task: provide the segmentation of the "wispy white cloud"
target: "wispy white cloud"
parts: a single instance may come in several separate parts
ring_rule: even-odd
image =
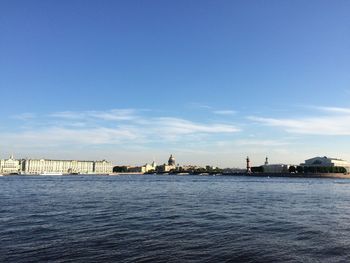
[[[191,108],[202,109],[208,109],[206,110],[212,109],[212,107],[208,105],[201,103],[195,102],[193,102],[187,105]]]
[[[77,129],[57,127],[50,127],[46,129],[21,131],[17,133],[4,133],[0,135],[9,142],[16,142],[16,144],[33,146],[37,146],[41,145],[45,147],[59,146],[85,145],[114,144],[123,142],[126,140],[135,140],[138,136],[129,129],[113,129],[101,127],[102,128],[84,129]]]
[[[235,141],[235,144],[242,146],[278,146],[282,146],[291,144],[291,142],[287,140],[264,140],[243,139]]]
[[[214,110],[213,113],[219,115],[233,115],[237,114],[237,112],[232,110]]]
[[[118,109],[120,110],[96,111],[86,111],[74,112],[70,111],[53,113],[48,115],[39,117],[38,126],[30,120],[24,120],[30,124],[21,129],[17,129],[9,133],[0,133],[1,138],[9,144],[14,143],[22,145],[29,145],[33,147],[38,144],[54,147],[62,147],[68,145],[118,145],[127,144],[131,145],[153,143],[163,143],[181,141],[197,141],[218,134],[229,134],[236,133],[241,130],[233,125],[209,122],[205,123],[191,121],[186,119],[170,117],[151,117],[146,115],[142,115],[143,111],[139,111],[134,109]]]
[[[350,114],[350,108],[334,107],[315,107],[315,108],[323,111],[325,112],[338,114],[336,113],[349,114]]]
[[[314,107],[321,112],[323,112],[323,116],[321,113],[316,116],[311,117],[289,118],[272,118],[258,117],[254,116],[248,117],[248,119],[262,124],[268,126],[275,127],[279,127],[290,133],[294,133],[316,135],[350,135],[350,108],[328,107]]]
[[[109,121],[134,120],[133,119],[137,118],[137,110],[133,109],[111,109],[113,110],[101,111],[88,111],[76,112],[70,111],[58,112],[51,114],[50,115],[50,116],[55,118],[72,119],[99,119]]]
[[[183,119],[178,118],[164,117],[154,119],[154,124],[159,126],[165,133],[181,135],[187,134],[198,133],[209,133],[207,134],[216,133],[234,133],[240,131],[236,126],[216,123],[206,123],[208,124],[201,123],[197,123]]]
[[[24,113],[11,116],[13,119],[24,120],[30,120],[36,118],[36,115],[33,113],[32,113],[26,112],[28,113]]]

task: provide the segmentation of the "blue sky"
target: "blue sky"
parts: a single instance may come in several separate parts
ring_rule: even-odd
[[[4,1],[0,1],[0,88],[2,119],[0,126],[0,156],[4,157],[12,152],[21,157],[71,158],[78,159],[108,159],[117,164],[141,164],[155,160],[159,163],[165,162],[169,154],[173,153],[181,164],[209,164],[227,167],[244,166],[244,157],[249,154],[254,164],[261,164],[267,154],[271,162],[300,163],[306,158],[321,154],[350,160],[350,28],[350,1],[117,1]]]

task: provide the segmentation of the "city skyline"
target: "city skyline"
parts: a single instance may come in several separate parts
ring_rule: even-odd
[[[227,1],[177,1],[117,2],[63,1],[46,3],[42,1],[1,1],[0,8],[2,20],[0,48],[0,78],[3,120],[0,126],[0,158],[6,158],[10,153],[23,157],[61,159],[105,159],[117,164],[140,165],[154,160],[159,164],[166,162],[168,154],[173,153],[181,164],[210,165],[224,167],[243,167],[248,154],[254,165],[263,163],[267,154],[271,163],[299,163],[312,156],[326,156],[350,160],[350,76],[350,56],[349,52],[350,34],[349,1],[339,1],[332,4],[328,1],[269,1],[265,2]]]

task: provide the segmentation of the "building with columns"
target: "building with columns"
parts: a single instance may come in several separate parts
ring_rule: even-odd
[[[10,159],[4,159],[0,160],[0,174],[14,174],[19,173],[21,172],[21,168],[20,161],[15,159],[14,158],[12,154],[9,158]]]
[[[93,164],[93,172],[96,174],[109,174],[113,172],[113,167],[111,163],[105,160],[101,160],[103,161],[94,161]]]
[[[325,156],[323,157],[316,157],[305,160],[305,162],[301,164],[301,166],[316,167],[344,167],[349,174],[350,170],[350,163],[344,160],[336,158],[330,158]]]
[[[62,160],[40,159],[23,159],[21,162],[22,170],[21,168],[23,174],[108,174],[112,173],[112,164],[109,162],[104,160],[100,161],[90,161],[68,160]]]

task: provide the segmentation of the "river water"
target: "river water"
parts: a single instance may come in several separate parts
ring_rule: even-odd
[[[264,178],[253,177],[205,176],[187,176],[126,175],[120,176],[20,176],[0,177],[0,262],[264,262],[350,262],[350,180],[342,179]]]

